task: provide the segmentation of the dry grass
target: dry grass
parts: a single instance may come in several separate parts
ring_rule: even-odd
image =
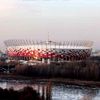
[[[48,65],[36,65],[32,66],[22,65],[17,65],[16,68],[16,73],[21,75],[30,76],[38,77],[51,78],[68,78],[73,79],[88,80],[100,80],[100,63],[98,62],[94,62],[91,60],[87,61],[81,62],[75,62],[59,63],[55,63]]]

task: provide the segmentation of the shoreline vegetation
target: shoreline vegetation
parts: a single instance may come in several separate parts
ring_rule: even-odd
[[[15,69],[15,71],[11,73],[0,73],[0,79],[14,79],[18,80],[20,79],[27,80],[38,81],[49,82],[49,81],[51,82],[69,84],[74,85],[91,86],[96,86],[100,87],[100,57],[91,57],[93,58],[84,61],[78,62],[74,62],[76,61],[64,63],[63,62],[59,63],[52,63],[49,65],[45,64],[39,65],[41,64],[35,65],[27,65],[19,64],[15,62],[11,62],[9,65],[9,68],[12,67],[10,68],[14,67]],[[8,68],[8,65],[0,63],[0,67]]]
[[[0,88],[0,99],[3,100],[46,100],[42,97],[41,97],[39,93],[31,87],[27,86],[28,87],[24,87],[24,88],[19,90],[15,90],[12,88],[8,89],[4,89]]]
[[[64,63],[63,62],[57,63],[52,63],[49,65],[41,64],[43,65],[32,65],[34,66],[28,65],[23,65],[19,64],[15,66],[16,70],[16,75],[20,75],[34,77],[49,78],[58,78],[73,79],[80,80],[95,81],[100,81],[100,63],[99,61],[95,61],[89,60],[88,61],[76,62],[72,61],[74,62],[70,62]]]

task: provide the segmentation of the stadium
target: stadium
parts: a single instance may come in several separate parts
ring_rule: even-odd
[[[8,40],[4,41],[4,42],[7,48],[7,53],[10,59],[23,60],[27,60],[27,61],[29,60],[40,61],[44,63],[45,62],[59,62],[74,61],[78,61],[85,60],[89,58],[91,54],[92,46],[93,42],[91,41],[65,41],[61,42],[47,41],[42,41],[26,40]]]

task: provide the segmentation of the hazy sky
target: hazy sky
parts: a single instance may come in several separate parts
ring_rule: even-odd
[[[0,0],[0,48],[4,47],[3,42],[4,40],[11,39],[26,39],[43,40],[47,40],[48,35],[47,35],[49,31],[50,39],[54,41],[61,40],[90,40],[94,41],[94,48],[100,49],[100,0]]]

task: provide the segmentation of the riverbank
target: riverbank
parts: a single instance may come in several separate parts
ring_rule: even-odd
[[[88,87],[100,87],[100,81],[93,81],[79,80],[73,79],[59,78],[41,78],[37,77],[39,78],[35,77],[28,77],[19,75],[15,76],[17,75],[9,75],[11,74],[7,75],[3,74],[1,75],[0,76],[0,81],[4,80],[8,81],[13,80],[27,80],[31,82],[32,83],[39,82],[37,83],[41,82],[55,84],[56,83],[57,84],[62,83],[60,84],[71,85],[85,86]]]
[[[14,72],[18,75],[20,75],[32,77],[53,78],[59,78],[72,79],[81,80],[96,81],[100,81],[100,62],[98,61],[86,60],[88,61],[82,61],[78,62],[80,61],[76,62],[77,61],[69,62],[64,63],[66,62],[54,63],[49,64],[29,65],[25,65],[19,64],[15,66],[15,68],[16,72]]]
[[[74,62],[58,63],[53,63],[49,65],[43,64],[45,65],[32,65],[34,66],[30,65],[31,66],[27,65],[19,64],[17,62],[17,64],[13,62],[9,64],[9,66],[6,64],[2,64],[0,65],[1,69],[3,68],[8,69],[8,68],[10,69],[9,74],[7,70],[6,74],[5,72],[0,74],[0,77],[1,81],[4,80],[28,80],[32,82],[30,83],[35,82],[46,82],[57,83],[61,83],[71,85],[75,85],[91,87],[100,87],[100,64],[99,60],[88,60],[86,61],[78,62],[76,62],[72,61]],[[13,72],[10,72],[13,68],[14,69]]]

